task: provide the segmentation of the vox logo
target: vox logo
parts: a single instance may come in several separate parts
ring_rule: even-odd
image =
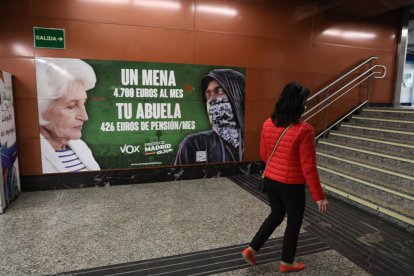
[[[128,154],[132,154],[140,152],[140,146],[138,145],[139,146],[132,145],[128,145],[124,144],[124,146],[121,146],[120,149],[121,153]]]

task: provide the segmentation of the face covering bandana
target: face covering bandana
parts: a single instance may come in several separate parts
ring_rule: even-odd
[[[233,112],[232,107],[228,98],[215,98],[207,102],[207,111],[209,118],[211,124],[214,131],[223,139],[231,144],[237,148],[239,145],[239,129],[237,128],[237,124],[235,120],[235,116]]]

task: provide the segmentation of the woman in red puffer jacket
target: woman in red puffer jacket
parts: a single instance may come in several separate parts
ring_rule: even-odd
[[[306,100],[309,95],[309,89],[298,83],[293,82],[287,84],[283,90],[272,114],[263,124],[260,145],[260,155],[263,161],[267,164],[264,175],[264,183],[271,208],[271,212],[258,231],[248,247],[241,253],[248,263],[255,266],[255,255],[273,232],[281,224],[287,212],[287,224],[283,241],[282,260],[279,266],[280,272],[298,271],[304,269],[304,264],[300,262],[294,262],[298,239],[305,208],[305,182],[308,187],[313,199],[317,204],[320,212],[325,213],[328,208],[328,202],[325,198],[320,182],[316,165],[316,154],[314,132],[313,127],[300,119],[306,107]],[[271,155],[277,141],[286,128],[288,128],[272,157]]]

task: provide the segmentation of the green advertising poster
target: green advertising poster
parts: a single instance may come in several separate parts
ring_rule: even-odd
[[[199,163],[242,161],[243,144],[245,73],[244,68],[181,64],[48,58],[36,58],[37,86],[41,135],[41,144],[43,173],[89,170],[155,167]]]

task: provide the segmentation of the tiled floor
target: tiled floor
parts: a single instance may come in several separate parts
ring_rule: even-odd
[[[278,275],[276,262],[280,260],[280,243],[285,224],[281,225],[258,255],[258,266],[250,269],[243,261],[240,254],[270,210],[263,197],[253,189],[254,177],[242,178],[221,178],[120,186],[23,193],[0,217],[0,275],[51,275],[59,273],[72,275]],[[367,254],[375,258],[375,252],[360,252],[358,246],[352,251],[328,234],[326,225],[333,222],[322,220],[309,203],[298,249],[298,259],[306,262],[307,268],[296,275],[369,275],[368,271],[376,275],[377,271],[365,267]],[[400,244],[406,250],[399,253],[404,257],[414,254],[413,241]],[[372,244],[376,240],[369,237],[361,241],[349,231],[349,237],[359,243]],[[408,261],[408,269],[414,270],[414,266]],[[358,262],[358,253],[362,256],[362,262]],[[379,232],[382,239],[388,238]],[[403,242],[406,237],[400,235]],[[384,253],[390,249],[383,248]]]

